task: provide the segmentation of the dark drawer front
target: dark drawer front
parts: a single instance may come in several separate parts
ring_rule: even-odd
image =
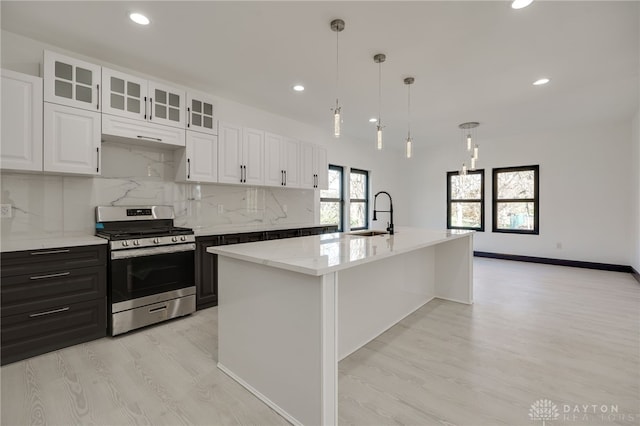
[[[54,350],[106,336],[106,299],[102,299],[67,305],[61,305],[44,312],[34,312],[15,315],[2,318],[1,331],[1,365],[48,352]]]
[[[262,241],[266,238],[264,232],[257,232],[255,233],[247,233],[235,234],[223,235],[221,238],[220,245],[225,245],[242,243]]]
[[[268,231],[264,234],[266,234],[266,239],[268,240],[283,239],[296,237],[300,236],[300,229],[291,229],[289,230],[284,230]]]
[[[0,292],[2,303],[1,316],[4,317],[21,313],[47,310],[52,307],[106,297],[106,265],[87,268],[71,269],[56,269],[51,271],[3,278],[0,287]]]
[[[5,277],[19,275],[33,274],[38,272],[87,267],[102,265],[106,265],[107,257],[107,246],[106,245],[99,245],[76,247],[68,247],[52,249],[26,251],[2,253],[0,259],[2,263],[1,276]]]

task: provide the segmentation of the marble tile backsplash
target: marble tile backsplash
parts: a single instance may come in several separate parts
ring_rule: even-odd
[[[215,230],[222,226],[261,224],[267,225],[310,224],[314,222],[314,190],[209,184],[175,183],[174,151],[115,143],[102,143],[102,175],[98,177],[84,177],[18,173],[2,173],[0,186],[2,190],[1,203],[12,205],[12,218],[1,218],[1,230],[4,237],[40,236],[80,232],[93,233],[95,224],[94,209],[96,205],[148,205],[161,204],[172,205],[176,213],[175,225],[191,227],[200,231]]]

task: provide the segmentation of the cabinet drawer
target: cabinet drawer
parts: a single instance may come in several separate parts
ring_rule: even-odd
[[[2,253],[0,257],[2,264],[1,274],[2,278],[18,275],[37,274],[41,272],[58,272],[74,268],[79,268],[93,266],[106,265],[107,255],[107,249],[106,245],[98,245],[75,247],[66,247],[51,249],[23,251]]]
[[[10,316],[2,318],[0,343],[2,347],[1,356],[1,364],[5,364],[48,352],[54,350],[106,336],[106,298],[69,305],[61,305],[43,312],[37,311]]]
[[[247,233],[235,234],[223,235],[221,238],[220,245],[226,245],[242,243],[262,241],[266,238],[264,232],[256,232],[254,233]]]
[[[184,127],[183,129],[121,117],[112,116],[107,114],[103,114],[102,121],[102,129],[103,137],[107,140],[113,140],[119,142],[130,143],[135,140],[137,144],[151,145],[160,148],[171,149],[175,149],[186,146],[186,133]]]
[[[26,312],[43,311],[56,306],[100,298],[104,298],[106,294],[106,265],[93,267],[73,269],[56,269],[49,272],[14,276],[3,278],[0,287],[0,292],[2,303],[2,309],[1,314],[3,318],[8,316]]]

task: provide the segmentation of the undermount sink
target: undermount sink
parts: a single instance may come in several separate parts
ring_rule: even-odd
[[[356,231],[347,233],[350,235],[368,237],[382,235],[386,235],[389,233],[385,231],[368,230],[364,230],[366,231]]]

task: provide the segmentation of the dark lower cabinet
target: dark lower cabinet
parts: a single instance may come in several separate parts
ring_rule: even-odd
[[[196,308],[199,310],[217,305],[218,300],[217,293],[217,281],[218,277],[217,270],[217,255],[210,254],[206,251],[208,247],[220,245],[220,237],[216,236],[210,237],[198,237],[196,243],[195,270],[196,296]]]
[[[213,246],[235,244],[268,240],[280,239],[311,235],[316,235],[333,232],[337,232],[337,226],[322,226],[316,227],[269,231],[263,232],[240,233],[212,236],[196,237],[195,279],[197,292],[196,295],[196,307],[198,310],[218,305],[218,256],[207,252],[207,248]]]
[[[2,332],[0,337],[2,365],[37,355],[106,336],[106,299],[102,298],[74,304],[54,306],[44,311],[36,311],[2,317]]]
[[[106,279],[107,273],[106,266],[107,250],[106,245],[102,245],[1,253],[0,258],[2,264],[0,294],[0,361],[1,365],[106,336],[107,322]]]

